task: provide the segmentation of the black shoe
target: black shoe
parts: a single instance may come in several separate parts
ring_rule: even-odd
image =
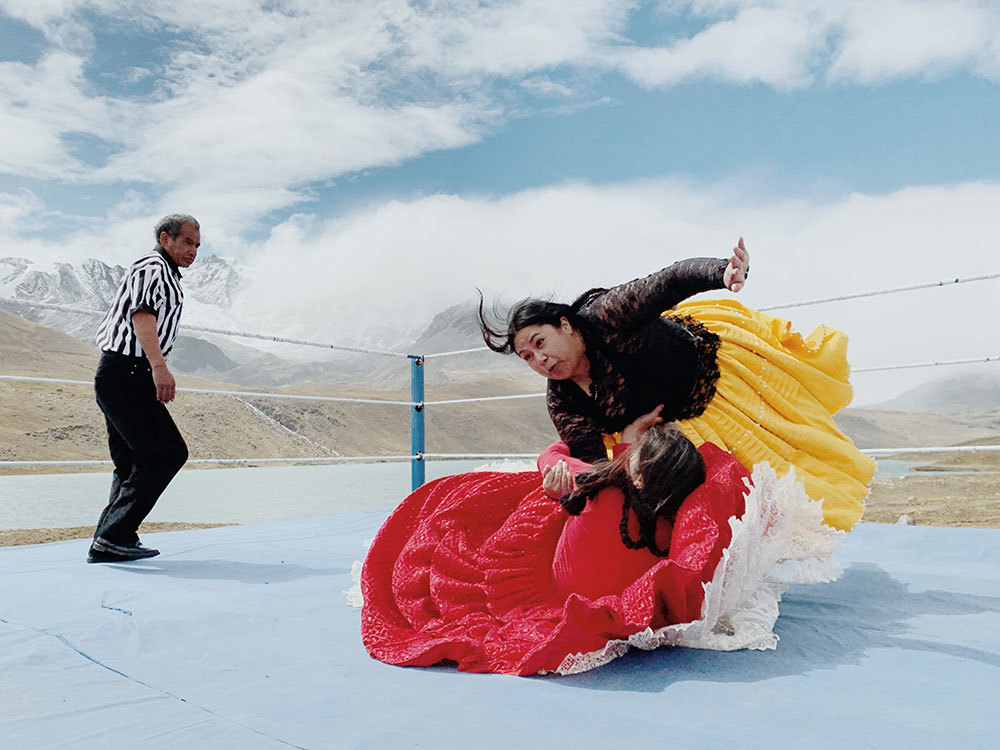
[[[116,545],[101,538],[96,538],[89,549],[87,563],[120,562],[124,562],[154,557],[160,554],[158,550],[146,547],[139,542],[131,546]]]

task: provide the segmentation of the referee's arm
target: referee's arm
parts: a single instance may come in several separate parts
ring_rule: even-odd
[[[168,403],[174,399],[176,387],[175,379],[167,367],[158,339],[156,316],[145,310],[139,310],[132,315],[131,320],[136,337],[151,366],[153,380],[156,390],[157,400],[161,403]]]

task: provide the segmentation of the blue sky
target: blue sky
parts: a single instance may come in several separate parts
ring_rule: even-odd
[[[256,287],[231,321],[247,328],[330,341],[364,341],[403,321],[417,327],[444,306],[468,299],[477,285],[496,295],[550,293],[567,298],[583,287],[621,282],[688,255],[723,255],[742,233],[753,255],[754,276],[741,298],[760,305],[993,272],[1000,182],[1000,5],[984,0],[665,0],[658,2],[563,0],[476,2],[189,0],[0,0],[0,254],[46,262],[94,257],[122,264],[146,247],[156,217],[175,210],[191,212],[203,222],[204,251],[239,259]],[[852,333],[852,359],[861,366],[993,354],[999,342],[990,327],[997,281],[869,301],[804,309],[793,317],[803,329],[825,320]],[[870,376],[861,389],[877,398],[926,376]]]

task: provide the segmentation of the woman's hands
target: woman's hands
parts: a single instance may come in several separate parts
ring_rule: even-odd
[[[740,237],[724,273],[724,284],[726,288],[733,292],[739,292],[745,284],[749,268],[749,254],[744,245],[744,239]]]
[[[663,404],[659,405],[650,412],[639,417],[626,427],[621,434],[621,442],[626,443],[633,444],[637,442],[644,432],[651,427],[663,422],[660,412],[663,408]]]
[[[559,460],[556,464],[542,468],[542,489],[548,497],[557,500],[576,489],[576,485],[573,473],[565,460]],[[660,412],[663,408],[662,403],[648,413],[637,418],[622,431],[621,436],[622,442],[632,444],[636,443],[645,431],[654,426],[663,422]]]
[[[543,470],[543,475],[542,488],[548,497],[558,500],[570,492],[575,488],[575,482],[566,462],[560,459],[555,465],[547,467]]]

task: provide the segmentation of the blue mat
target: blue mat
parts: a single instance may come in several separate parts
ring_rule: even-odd
[[[163,550],[159,558],[122,565],[86,565],[86,540],[0,549],[0,748],[470,748],[637,747],[714,748],[996,748],[1000,683],[1000,530],[861,525],[848,536],[838,555],[847,572],[837,583],[788,589],[776,628],[781,640],[776,651],[723,653],[678,649],[631,653],[607,666],[578,676],[521,678],[457,673],[453,668],[411,669],[388,666],[369,659],[359,639],[359,611],[345,604],[352,560],[360,558],[386,512],[370,512],[267,524],[148,535],[144,541]]]

